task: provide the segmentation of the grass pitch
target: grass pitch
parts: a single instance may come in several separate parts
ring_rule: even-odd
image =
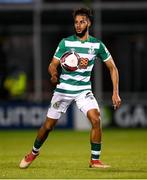
[[[37,131],[30,130],[22,131],[0,131],[0,178],[2,179],[6,178],[17,179],[73,179],[117,179],[115,178],[122,179],[140,179],[147,178],[147,129],[104,129],[103,132],[103,141],[101,159],[106,163],[111,165],[111,168],[107,169],[92,169],[88,167],[90,155],[89,132],[70,131],[66,130],[62,131],[56,130],[50,134],[47,140],[44,144],[38,157],[28,169],[19,169],[18,165],[20,161],[25,154],[31,150]]]

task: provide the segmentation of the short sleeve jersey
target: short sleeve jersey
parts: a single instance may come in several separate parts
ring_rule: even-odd
[[[61,57],[65,52],[70,51],[75,51],[82,58],[87,58],[88,60],[88,65],[86,69],[77,69],[76,71],[72,72],[68,72],[62,69],[62,72],[60,76],[60,82],[57,86],[55,90],[57,92],[59,92],[68,95],[76,95],[81,92],[87,90],[91,90],[91,84],[90,79],[95,60],[97,59],[97,57],[103,62],[108,60],[111,56],[105,45],[99,40],[91,36],[89,36],[87,40],[83,41],[80,41],[75,35],[67,37],[61,40],[58,46],[54,55],[54,58],[60,60]]]

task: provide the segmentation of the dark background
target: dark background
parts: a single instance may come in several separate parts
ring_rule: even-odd
[[[98,19],[95,19],[94,24],[90,31],[90,33],[103,41],[111,53],[119,70],[120,78],[120,92],[124,102],[141,102],[146,100],[147,94],[147,85],[146,81],[147,73],[147,11],[147,4],[145,0],[135,1],[128,0],[122,1],[112,0],[114,1],[106,0],[96,1],[92,0],[78,1],[79,0],[73,1],[47,0],[41,1],[36,0],[24,3],[21,0],[20,3],[12,2],[0,1],[0,88],[1,100],[15,100],[15,97],[12,98],[5,90],[3,86],[3,82],[10,72],[11,67],[16,66],[25,72],[27,76],[27,85],[25,93],[19,99],[30,101],[46,101],[50,100],[54,87],[52,87],[49,80],[49,76],[47,71],[48,65],[55,51],[58,44],[61,39],[74,33],[73,26],[72,12],[74,8],[82,6],[87,6],[91,7],[93,11],[99,15]],[[108,102],[110,99],[109,95],[111,94],[112,88],[109,74],[103,63],[101,66],[101,74],[99,80],[101,84],[101,92],[104,102]],[[37,64],[40,60],[41,65]],[[93,83],[95,80],[93,77],[92,79]],[[98,30],[93,27],[98,27]],[[94,91],[97,91],[96,86]]]

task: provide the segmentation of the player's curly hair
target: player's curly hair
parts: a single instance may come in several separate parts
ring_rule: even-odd
[[[87,8],[82,7],[84,8],[79,8],[73,11],[73,18],[76,19],[74,18],[78,15],[85,15],[87,18],[88,16],[88,18],[92,24],[93,20],[93,13],[91,9]]]

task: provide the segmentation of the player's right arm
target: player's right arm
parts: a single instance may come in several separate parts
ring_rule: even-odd
[[[57,69],[60,63],[60,59],[61,57],[66,51],[64,39],[62,39],[59,44],[56,50],[52,60],[50,64],[49,63],[48,71],[51,76],[51,81],[55,86],[58,82],[58,73]]]
[[[58,73],[57,69],[60,63],[61,62],[57,59],[55,58],[54,57],[48,67],[48,71],[51,76],[51,81],[53,84],[57,84],[58,82]]]

